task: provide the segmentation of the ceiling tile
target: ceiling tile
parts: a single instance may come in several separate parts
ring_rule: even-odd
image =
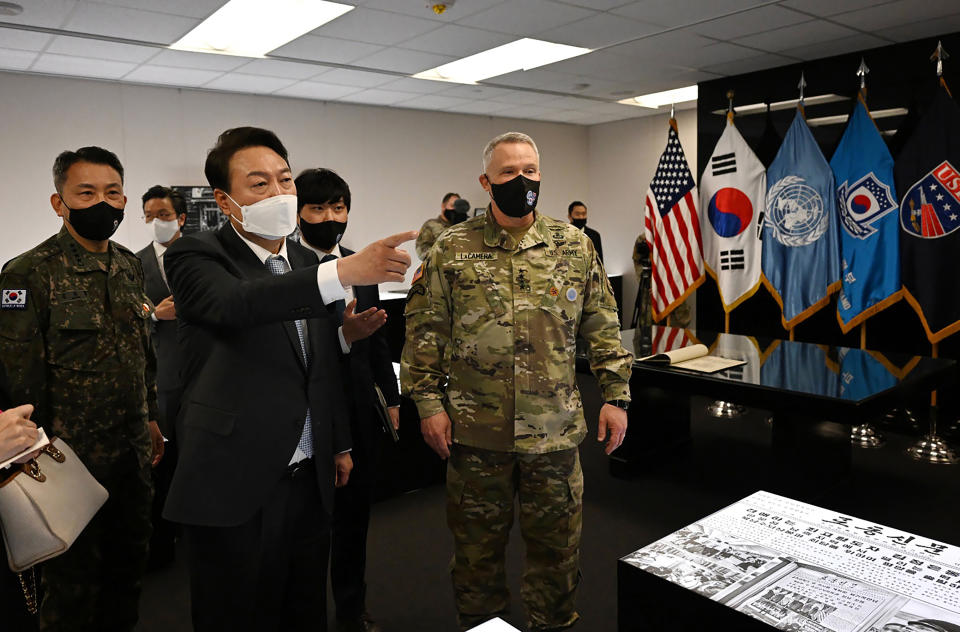
[[[354,86],[360,88],[370,88],[377,87],[395,80],[397,76],[368,72],[358,71],[343,69],[335,69],[323,74],[323,82],[338,85]]]
[[[877,32],[877,35],[891,39],[898,42],[904,42],[922,38],[935,36],[943,33],[960,31],[960,14],[900,25]]]
[[[629,0],[564,0],[566,4],[570,4],[601,11],[607,11],[633,3]]]
[[[490,100],[518,106],[524,106],[544,103],[554,98],[554,95],[545,94],[534,92],[527,92],[516,90],[494,96]]]
[[[31,67],[31,71],[61,75],[117,79],[121,78],[133,69],[137,64],[131,63],[52,54],[42,54]]]
[[[822,20],[813,20],[807,22],[759,33],[736,39],[734,43],[774,52],[796,47],[819,43],[854,35],[855,31],[843,26]]]
[[[358,4],[368,8],[379,9],[432,20],[448,22],[458,20],[504,2],[506,0],[464,0],[447,9],[443,14],[437,15],[429,8],[428,3],[422,0],[359,0]]]
[[[79,0],[32,0],[20,3],[24,10],[19,16],[3,16],[3,21],[13,23],[44,27],[61,28],[72,11],[79,4]]]
[[[643,2],[637,2],[611,11],[615,14],[669,27],[686,25],[703,20],[718,17],[740,10],[767,3],[767,0],[647,0]]]
[[[86,38],[56,36],[45,51],[51,53],[82,57],[141,63],[157,55],[162,49],[154,47],[137,46]]]
[[[577,77],[570,74],[555,72],[539,69],[535,69],[527,71],[517,71],[491,78],[489,82],[496,85],[513,86],[520,88],[530,88],[555,91],[567,93],[573,89],[577,82]]]
[[[482,100],[491,99],[515,92],[512,90],[482,85],[465,85],[447,84],[441,94],[452,97]]]
[[[624,120],[630,118],[639,118],[637,114],[630,112],[625,112],[622,114],[614,114],[610,115],[600,114],[593,114],[588,124],[591,125],[595,125]],[[642,108],[632,108],[638,110]]]
[[[208,70],[231,71],[249,62],[249,58],[227,55],[192,52],[164,49],[155,57],[150,60],[151,64],[165,66]]]
[[[703,70],[728,76],[747,73],[792,64],[794,60],[779,55],[771,54],[764,55],[713,64],[704,67]]]
[[[831,19],[861,31],[870,33],[908,23],[954,14],[958,13],[958,3],[954,0],[924,0],[920,2],[913,0],[898,0],[898,1],[833,16]]]
[[[569,96],[564,96],[562,97],[557,97],[543,104],[547,106],[567,110],[581,110],[586,109],[595,104],[599,104],[601,102]]]
[[[454,60],[454,57],[393,47],[386,49],[367,57],[356,60],[353,64],[363,67],[412,74],[433,68]]]
[[[661,31],[662,27],[619,16],[603,13],[553,29],[537,33],[536,37],[544,40],[593,49],[636,38],[648,34]]]
[[[415,94],[432,94],[444,92],[449,85],[448,83],[421,79],[415,79],[406,77],[381,85],[383,89],[405,92],[409,92]]]
[[[403,107],[407,107],[420,109],[441,110],[460,105],[464,105],[472,102],[468,99],[464,99],[439,95],[421,95],[402,103]]]
[[[87,0],[79,5],[65,25],[66,29],[84,33],[89,33],[166,44],[173,43],[197,25],[201,20],[141,10],[113,6]]]
[[[9,28],[0,28],[0,42],[4,48],[29,51],[41,51],[49,42],[53,37],[48,34]]]
[[[27,70],[39,55],[35,52],[31,51],[6,49],[0,48],[0,69],[13,70]]]
[[[204,87],[218,90],[257,93],[270,93],[294,84],[296,80],[284,78],[233,73],[228,73],[208,83]]]
[[[810,44],[784,50],[779,52],[784,55],[805,60],[811,60],[843,54],[880,46],[887,44],[886,40],[871,35],[861,34],[856,34],[851,36],[836,40],[814,44]]]
[[[823,17],[870,7],[893,1],[894,0],[784,0],[780,3],[786,7]]]
[[[810,16],[777,6],[764,6],[735,14],[727,17],[714,19],[688,28],[693,32],[722,40],[726,40],[811,20]]]
[[[343,15],[311,32],[310,34],[384,45],[394,45],[442,26],[436,21],[415,18],[388,12],[360,7]]]
[[[335,100],[359,91],[357,88],[307,81],[302,81],[277,91],[272,94],[277,95],[322,100]]]
[[[682,66],[694,67],[703,61],[701,49],[705,46],[717,43],[713,40],[684,30],[677,30],[648,37],[632,42],[616,46],[600,52],[623,56],[635,66],[654,66],[664,63]],[[636,60],[644,60],[644,64],[638,64]]]
[[[556,109],[534,105],[525,105],[523,106],[517,106],[508,110],[498,113],[498,116],[534,120],[538,120],[545,115],[558,112]]]
[[[595,15],[595,11],[569,5],[550,2],[546,0],[513,0],[458,21],[462,25],[488,29],[492,31],[510,33],[521,36],[544,31]]]
[[[370,89],[354,93],[343,98],[341,100],[348,102],[376,105],[391,105],[410,100],[414,96],[410,93],[393,91],[378,89]]]
[[[312,35],[305,35],[271,52],[270,56],[279,56],[340,64],[349,64],[362,57],[367,56],[384,49],[383,46],[328,37],[323,37]]]
[[[579,112],[574,110],[563,110],[555,112],[547,113],[540,116],[540,120],[555,122],[572,123],[578,123],[589,119],[592,115],[588,113]]]
[[[742,59],[757,57],[759,53],[753,49],[726,42],[720,42],[707,46],[701,49],[702,56],[701,63],[702,67],[709,65],[716,65]]]
[[[194,87],[203,85],[223,74],[219,71],[178,68],[152,65],[141,65],[125,76],[123,81],[130,81],[148,83]]]
[[[252,61],[237,69],[237,73],[276,77],[301,80],[316,76],[322,72],[326,72],[330,68],[313,64],[297,63],[268,59],[261,59]]]
[[[451,24],[447,24],[439,28],[408,40],[403,43],[404,48],[449,55],[459,58],[467,56],[514,41],[516,37],[509,35]]]
[[[99,0],[101,3],[128,8],[146,10],[175,15],[204,19],[210,16],[224,4],[226,0],[164,0],[160,3],[156,0]]]
[[[515,107],[511,104],[482,100],[470,101],[465,103],[447,108],[447,111],[469,114],[482,115],[492,115]]]

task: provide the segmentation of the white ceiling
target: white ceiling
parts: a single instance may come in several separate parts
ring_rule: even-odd
[[[424,0],[343,0],[358,8],[269,54],[280,59],[252,59],[168,50],[162,47],[175,41],[220,7],[225,0],[18,0],[25,10],[19,16],[0,16],[0,70],[59,75],[430,110],[536,119],[587,125],[650,114],[654,111],[615,103],[621,98],[689,85],[696,82],[960,30],[960,1],[946,0],[460,0],[443,15],[435,15]],[[596,49],[590,54],[529,71],[501,75],[474,86],[417,80],[405,76],[520,38],[529,37]]]

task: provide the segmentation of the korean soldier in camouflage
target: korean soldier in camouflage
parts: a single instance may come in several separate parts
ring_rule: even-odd
[[[402,356],[401,383],[418,407],[424,438],[441,457],[448,458],[447,513],[456,548],[451,571],[460,626],[465,630],[508,610],[510,600],[505,579],[505,547],[514,516],[514,497],[519,497],[519,523],[528,550],[521,592],[531,631],[568,629],[579,619],[574,602],[578,585],[583,483],[577,446],[588,435],[575,376],[575,340],[579,336],[586,340],[589,360],[608,404],[601,408],[598,435],[608,454],[619,446],[626,432],[631,356],[621,344],[615,298],[589,238],[573,226],[533,212],[539,193],[539,154],[531,137],[513,132],[493,138],[484,150],[482,184],[493,200],[490,212],[452,227],[441,236],[414,277],[406,308],[407,340]]]
[[[123,169],[115,154],[97,147],[86,147],[74,152],[63,152],[53,165],[55,192],[50,203],[64,222],[60,232],[6,264],[0,274],[0,360],[8,370],[13,398],[36,406],[33,418],[50,435],[68,443],[111,496],[68,551],[42,565],[44,597],[40,607],[41,630],[132,630],[137,622],[141,578],[146,562],[150,528],[151,485],[150,466],[162,457],[163,442],[157,424],[155,361],[149,336],[151,303],[144,295],[141,265],[133,253],[109,240],[124,216]]]
[[[428,219],[421,228],[415,244],[417,254],[421,260],[425,260],[428,252],[441,234],[452,225],[465,219],[465,214],[463,217],[455,216],[454,205],[460,198],[459,194],[451,192],[443,196],[440,216]]]

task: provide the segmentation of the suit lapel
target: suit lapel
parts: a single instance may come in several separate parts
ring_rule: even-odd
[[[258,278],[272,275],[256,254],[246,245],[228,222],[222,226],[218,230],[221,241],[242,274],[249,278]],[[281,325],[285,332],[302,369],[307,370],[305,364],[296,327],[293,321],[282,321]],[[291,270],[295,267],[291,260]],[[288,246],[288,256],[290,255]]]
[[[143,269],[147,294],[154,303],[161,301],[171,294],[169,287],[162,277],[155,250],[152,243],[142,251],[143,255],[141,258]]]

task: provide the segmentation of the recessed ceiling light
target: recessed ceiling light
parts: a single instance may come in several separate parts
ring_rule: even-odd
[[[0,15],[7,16],[13,16],[20,15],[23,11],[23,7],[18,4],[10,2],[0,2]]]
[[[619,103],[654,109],[660,108],[660,106],[698,100],[698,85],[693,85],[686,87],[655,93],[637,96],[632,98],[620,100]]]
[[[481,52],[435,68],[412,75],[414,78],[470,84],[488,78],[520,70],[528,70],[591,52],[591,49],[559,44],[528,38],[524,38],[510,43]]]
[[[268,7],[260,0],[230,0],[213,14],[175,43],[168,47],[172,49],[253,57],[262,57],[267,53],[334,19],[355,8],[349,5],[323,0],[271,0]]]

